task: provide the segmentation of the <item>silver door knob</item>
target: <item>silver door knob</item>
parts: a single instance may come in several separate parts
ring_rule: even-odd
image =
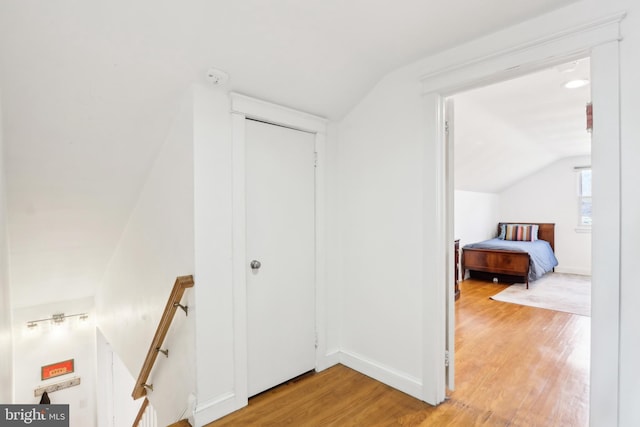
[[[259,269],[261,267],[261,263],[259,261],[255,260],[253,260],[252,262],[251,260],[250,267],[253,269]]]

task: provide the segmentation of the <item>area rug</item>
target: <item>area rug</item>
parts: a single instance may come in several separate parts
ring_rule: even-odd
[[[525,289],[525,283],[517,283],[512,285],[490,298],[494,300],[566,312],[590,317],[591,305],[591,277],[587,276],[558,273],[549,273],[535,282],[529,282],[529,289]]]

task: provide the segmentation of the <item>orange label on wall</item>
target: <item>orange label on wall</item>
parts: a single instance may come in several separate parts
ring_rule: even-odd
[[[44,380],[67,374],[74,372],[74,359],[70,359],[65,361],[41,367],[41,379]]]

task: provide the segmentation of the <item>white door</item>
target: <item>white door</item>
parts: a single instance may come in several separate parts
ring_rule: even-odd
[[[247,260],[246,265],[247,279],[248,387],[249,397],[315,368],[315,174],[314,161],[315,135],[287,128],[255,121],[246,120],[246,133]]]

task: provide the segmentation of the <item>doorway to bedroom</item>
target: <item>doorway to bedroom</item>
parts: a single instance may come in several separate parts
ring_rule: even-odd
[[[455,94],[447,101],[447,120],[453,156],[449,163],[453,169],[454,207],[454,235],[460,249],[456,267],[460,296],[456,303],[456,391],[451,394],[464,393],[468,384],[503,394],[505,389],[512,390],[513,398],[523,401],[540,400],[545,393],[572,393],[576,419],[588,420],[591,264],[591,139],[586,117],[590,102],[590,59],[583,58],[513,79]],[[506,244],[522,245],[543,224],[554,224],[550,255],[536,253],[530,257],[543,265],[531,268],[529,289],[525,286],[526,278],[507,274],[515,260],[500,253]],[[499,252],[481,248],[483,258],[466,266],[486,266],[472,271],[464,269],[464,247],[497,238],[491,242]],[[508,228],[525,234],[504,236],[505,227],[499,223],[516,223],[522,226]],[[467,248],[469,261],[474,253]]]
[[[555,224],[555,254],[558,260],[555,272],[589,276],[591,272],[591,137],[587,127],[586,106],[590,102],[589,77],[589,59],[585,58],[507,81],[457,94],[452,97],[454,105],[453,129],[454,159],[454,234],[461,246],[497,237],[499,222],[544,223]],[[541,266],[540,274],[544,273],[546,266]]]

